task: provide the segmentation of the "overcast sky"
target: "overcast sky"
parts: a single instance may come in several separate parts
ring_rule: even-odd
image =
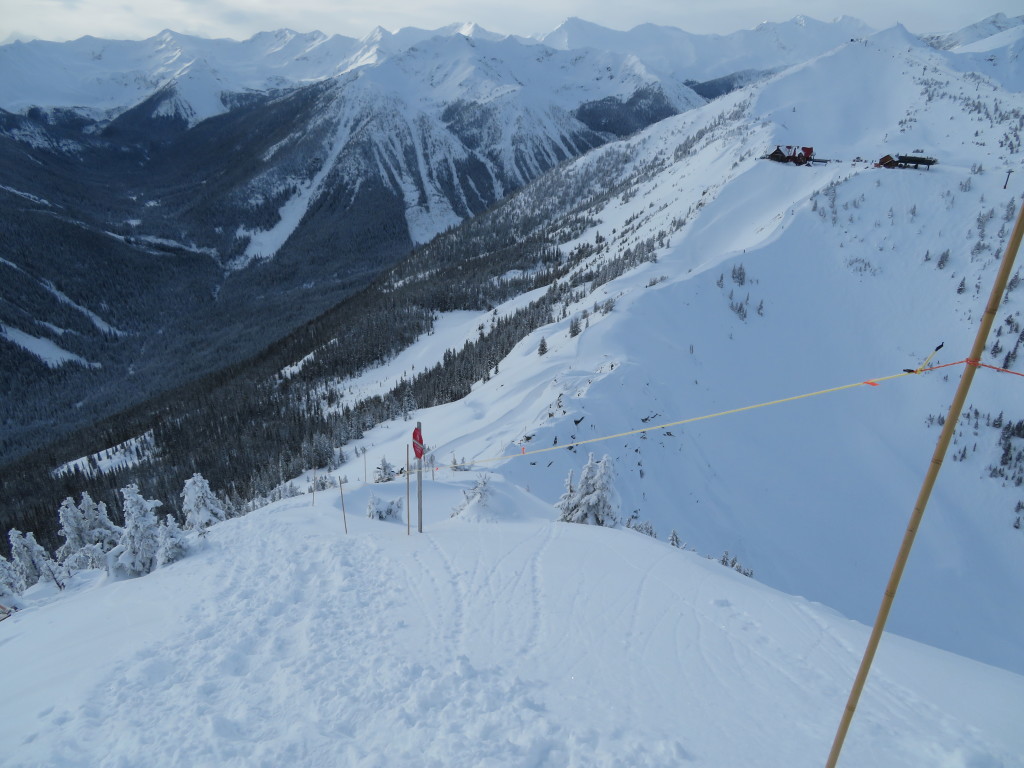
[[[474,22],[494,33],[528,35],[548,32],[573,15],[613,29],[625,30],[646,22],[677,27],[693,33],[728,33],[753,27],[762,21],[784,21],[801,14],[827,22],[841,15],[853,16],[880,30],[899,22],[916,34],[953,31],[1001,11],[1013,16],[1022,12],[1017,0],[856,0],[780,0],[765,7],[763,0],[589,0],[393,0],[385,5],[373,0],[0,0],[0,43],[21,39],[69,40],[86,35],[117,39],[144,39],[166,29],[206,37],[245,39],[258,32],[286,28],[301,32],[318,31],[360,38],[378,26],[391,30],[412,26],[431,30],[456,22]]]

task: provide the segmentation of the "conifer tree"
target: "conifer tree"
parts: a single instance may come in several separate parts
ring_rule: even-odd
[[[560,521],[570,521],[568,518],[573,508],[576,492],[574,482],[574,471],[570,468],[565,481],[565,491],[556,504],[556,508],[560,510]]]
[[[402,515],[403,503],[401,498],[388,501],[379,498],[371,492],[368,502],[367,509],[367,515],[370,519],[379,520],[401,519]]]
[[[120,540],[123,530],[110,519],[106,504],[101,501],[96,503],[87,492],[83,492],[78,507],[85,521],[86,528],[89,532],[89,544],[95,554],[92,563],[89,567],[102,567],[105,559],[105,554],[115,547]]]
[[[573,489],[571,471],[566,483],[566,492],[556,505],[561,512],[560,521],[607,526],[614,526],[617,522],[616,510],[618,503],[613,486],[614,476],[610,458],[606,455],[597,463],[592,452],[581,474],[578,484]]]
[[[123,572],[130,576],[140,576],[151,572],[156,565],[156,557],[159,544],[159,536],[155,508],[163,505],[157,500],[148,500],[143,498],[136,484],[131,484],[121,490],[124,501],[124,512],[125,524],[120,543],[110,554],[116,558],[116,563]]]
[[[11,548],[12,565],[23,586],[23,590],[35,585],[41,581],[54,583],[61,589],[65,587],[63,575],[60,569],[37,542],[33,533],[29,532],[23,534],[12,528],[9,532],[9,540]]]
[[[21,578],[11,562],[4,556],[0,554],[0,603],[10,608],[12,602],[11,598],[23,591],[25,587]]]
[[[79,554],[91,541],[84,517],[72,497],[66,497],[58,510],[58,516],[61,526],[59,533],[65,540],[55,553],[59,562],[73,568],[82,567],[78,564]]]
[[[58,562],[68,569],[83,569],[100,568],[104,566],[106,552],[110,551],[119,541],[121,531],[109,518],[105,504],[94,502],[88,493],[82,493],[80,504],[76,505],[71,497],[66,498],[57,512],[61,523],[60,535],[65,538],[65,543],[60,546],[56,553]]]
[[[21,590],[20,581],[11,562],[5,557],[0,554],[0,606],[8,611],[22,609],[22,604],[18,597]]]
[[[464,498],[452,511],[451,517],[456,517],[469,508],[475,506],[479,509],[485,509],[487,505],[490,495],[489,482],[489,477],[481,473],[471,489],[462,491]]]
[[[219,521],[225,519],[226,514],[220,501],[212,491],[206,479],[199,473],[195,474],[185,482],[181,495],[183,511],[188,529],[200,531]]]
[[[161,567],[180,560],[187,554],[187,550],[184,533],[173,518],[168,515],[158,524],[158,539],[156,555],[156,566]]]
[[[395,468],[389,463],[385,456],[381,458],[381,463],[376,467],[375,472],[374,482],[377,483],[387,482],[395,478]]]

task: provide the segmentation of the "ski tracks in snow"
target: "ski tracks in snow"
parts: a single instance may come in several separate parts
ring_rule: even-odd
[[[487,556],[467,550],[462,532],[449,543],[442,538],[342,535],[336,520],[291,516],[286,509],[275,516],[254,514],[211,531],[211,544],[180,567],[191,569],[194,594],[169,598],[173,632],[111,664],[100,684],[40,713],[40,727],[6,765],[135,768],[140,762],[168,767],[393,766],[558,766],[665,765],[687,755],[675,742],[645,742],[632,734],[609,734],[548,717],[549,682],[520,679],[515,657],[536,652],[545,610],[541,589],[544,548],[554,535],[549,525],[520,542],[489,568]],[[502,597],[523,589],[531,591],[529,615],[501,612]],[[232,525],[255,526],[261,530],[232,538]],[[175,572],[171,565],[146,577],[150,584]]]

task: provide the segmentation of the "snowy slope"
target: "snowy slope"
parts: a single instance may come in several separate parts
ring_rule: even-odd
[[[963,72],[977,72],[993,80],[1008,90],[1019,92],[1024,91],[1024,23],[972,43],[960,45],[953,49],[949,58],[951,66]]]
[[[1002,188],[1008,167],[1022,171],[1018,144],[1005,139],[1024,110],[1021,98],[955,73],[937,53],[898,27],[786,71],[769,81],[657,125],[634,139],[595,151],[565,170],[567,188],[590,169],[616,168],[616,178],[593,176],[608,188],[624,190],[586,212],[601,222],[579,238],[592,243],[599,232],[612,253],[667,232],[658,258],[567,308],[565,318],[530,335],[464,402],[419,412],[439,466],[455,459],[500,466],[503,475],[553,504],[570,469],[579,472],[590,450],[616,459],[623,517],[635,513],[665,539],[673,529],[699,553],[717,556],[727,550],[767,584],[827,604],[860,621],[871,621],[938,433],[933,420],[945,413],[959,374],[958,368],[644,434],[636,430],[890,375],[921,364],[940,342],[946,345],[933,362],[951,363],[966,357],[1021,192]],[[1019,378],[991,373],[977,378],[970,404],[979,416],[966,423],[953,448],[964,460],[948,460],[889,627],[918,640],[1020,672],[1024,617],[1013,608],[1024,590],[1020,532],[1012,527],[1019,488],[988,476],[999,460],[997,416],[1021,420]],[[407,429],[401,424],[367,433],[371,460],[403,464]],[[830,164],[798,169],[757,159],[779,143],[812,144]],[[875,169],[869,159],[919,148],[941,160],[929,171]],[[1002,350],[987,359],[1000,366],[1019,333],[1020,297],[1013,293],[1001,318]],[[833,104],[808,102],[804,94],[832,89],[844,97]],[[587,327],[574,339],[568,333],[570,319],[587,313]],[[476,333],[470,321],[467,335],[449,337],[453,350]],[[341,383],[338,392],[366,392],[365,383]],[[610,315],[594,309],[608,297],[617,302]],[[542,358],[535,351],[542,335],[551,350]],[[560,447],[583,439],[596,441],[569,451]],[[525,193],[517,206],[540,205]],[[731,276],[742,265],[743,283]]]
[[[6,766],[106,766],[146,764],[166,766],[334,765],[647,766],[820,766],[828,752],[867,630],[814,603],[784,595],[703,558],[633,532],[552,522],[553,508],[495,476],[488,501],[448,518],[469,483],[446,474],[425,484],[426,533],[407,536],[403,523],[371,521],[363,513],[371,491],[384,498],[405,497],[405,484],[346,485],[347,536],[338,492],[295,498],[216,526],[191,557],[139,579],[107,584],[82,574],[73,594],[54,601],[37,592],[26,609],[0,624],[6,694],[0,701],[0,732]],[[1024,678],[894,637],[886,638],[848,738],[842,764],[919,766],[1022,765],[1023,743],[1014,708],[1024,695]]]

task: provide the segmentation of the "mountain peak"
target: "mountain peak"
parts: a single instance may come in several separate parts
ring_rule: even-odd
[[[927,43],[918,36],[909,31],[902,23],[898,22],[890,28],[877,32],[870,38],[876,42],[910,47],[915,48],[926,47]]]
[[[395,36],[391,31],[379,25],[377,25],[366,35],[359,41],[365,44],[374,44],[382,42],[382,41],[391,39]]]
[[[1009,17],[1000,12],[958,30],[945,34],[928,35],[923,38],[934,47],[945,50],[949,50],[962,46],[967,46],[1008,30],[1024,25],[1024,16]]]

